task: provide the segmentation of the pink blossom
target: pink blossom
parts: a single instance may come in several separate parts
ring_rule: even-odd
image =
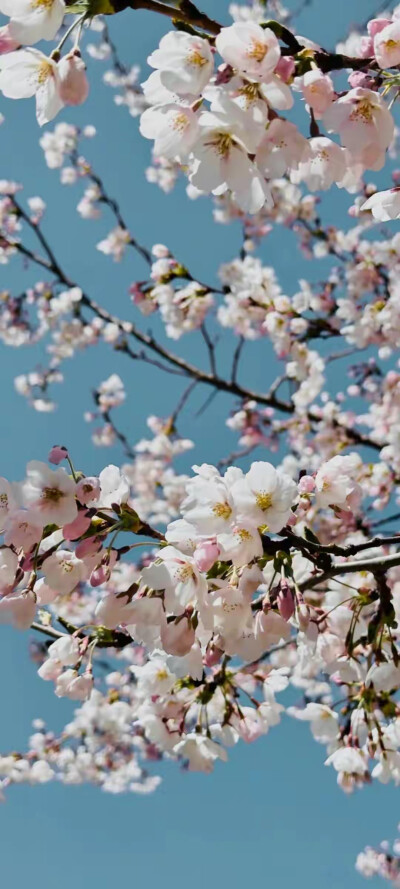
[[[392,23],[388,23],[385,27],[374,33],[374,52],[376,60],[381,68],[388,68],[396,66],[400,63],[400,19],[395,19]]]
[[[304,75],[302,81],[302,91],[305,100],[314,111],[314,115],[318,118],[322,116],[331,105],[335,95],[334,90],[333,82],[328,74],[323,74],[318,68],[313,68]]]
[[[100,480],[96,477],[84,477],[77,482],[76,489],[76,495],[79,502],[85,505],[92,503],[99,498],[100,492]]]
[[[27,630],[31,625],[35,617],[36,609],[36,598],[32,590],[23,590],[21,591],[16,591],[0,599],[0,622],[11,623],[12,626],[20,630]]]

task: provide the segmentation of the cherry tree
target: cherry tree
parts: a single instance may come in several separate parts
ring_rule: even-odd
[[[149,438],[131,443],[115,416],[127,396],[118,372],[99,382],[86,418],[97,423],[92,439],[97,446],[121,445],[123,465],[107,465],[96,477],[64,443],[56,444],[43,462],[29,459],[23,481],[1,480],[0,619],[20,632],[34,630],[33,658],[40,678],[54,687],[55,695],[78,702],[72,721],[57,735],[38,718],[25,752],[0,755],[1,794],[16,783],[91,782],[110,792],[151,792],[159,785],[156,762],[164,758],[208,774],[236,743],[255,741],[280,722],[282,714],[308,723],[315,741],[326,746],[326,762],[347,794],[373,781],[400,783],[400,535],[398,531],[400,464],[400,234],[379,224],[400,218],[400,173],[395,168],[398,134],[393,113],[400,90],[400,6],[387,4],[336,47],[328,50],[296,32],[296,16],[276,0],[231,4],[229,21],[216,21],[187,0],[170,5],[156,0],[0,0],[0,90],[7,99],[34,99],[45,161],[66,186],[79,188],[78,214],[91,221],[107,210],[112,228],[96,248],[117,263],[133,250],[147,266],[147,278],[131,284],[127,314],[122,318],[94,300],[52,246],[43,199],[24,199],[20,183],[0,182],[0,263],[26,264],[33,281],[22,293],[1,293],[0,338],[11,347],[42,344],[47,364],[15,378],[15,387],[39,413],[54,410],[53,385],[62,382],[65,361],[99,343],[129,359],[180,379],[181,396],[162,416],[148,416]],[[239,256],[220,265],[217,282],[202,280],[165,244],[144,245],[127,223],[123,201],[111,194],[89,159],[95,128],[53,121],[64,107],[84,104],[90,90],[85,61],[88,56],[108,64],[105,78],[134,119],[153,156],[145,176],[167,193],[184,179],[188,202],[208,195],[216,224],[240,223],[243,236]],[[175,469],[175,461],[195,445],[182,435],[181,414],[197,386],[210,398],[223,392],[227,424],[238,444],[217,466],[204,463],[198,447],[190,475]],[[124,63],[112,35],[113,15],[133,17],[138,9],[163,18],[166,32],[149,57],[146,73]],[[282,292],[278,269],[264,264],[259,249],[274,227],[283,227],[319,274],[316,284],[300,278],[295,293]],[[378,874],[400,887],[400,841],[360,853],[356,867],[366,877]],[[261,392],[246,383],[246,354],[256,339],[264,344],[266,379]],[[331,225],[321,193],[339,188],[347,217],[345,230]],[[191,335],[204,343],[208,364],[197,365],[181,354],[178,341]],[[231,363],[219,360],[218,330],[231,332]],[[160,338],[148,330],[152,314],[164,325]],[[381,170],[387,187],[379,192],[370,177]],[[288,705],[285,690],[296,689],[297,703]],[[279,375],[268,379],[268,368],[280,362]]]

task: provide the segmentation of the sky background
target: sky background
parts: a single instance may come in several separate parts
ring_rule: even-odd
[[[140,885],[170,889],[223,884],[239,889],[244,883],[302,889],[356,889],[366,883],[354,870],[355,855],[366,845],[394,835],[399,815],[396,790],[378,785],[347,798],[336,786],[334,771],[323,766],[324,748],[313,742],[307,726],[284,717],[282,724],[249,748],[243,742],[230,752],[228,765],[219,765],[212,776],[185,774],[174,763],[163,768],[163,785],[150,797],[108,795],[92,787],[12,787],[0,812],[1,875],[5,886],[55,889]],[[53,390],[60,407],[51,415],[35,413],[14,391],[13,376],[33,369],[43,350],[13,349],[0,346],[2,390],[1,432],[2,436],[1,473],[11,479],[21,479],[28,459],[45,459],[53,442],[67,444],[77,466],[92,475],[109,462],[122,462],[119,449],[95,450],[81,415],[92,407],[89,392],[114,370],[121,374],[130,397],[115,418],[133,442],[147,434],[145,420],[149,413],[166,416],[173,410],[185,382],[128,360],[104,347],[90,350],[64,365],[65,383]],[[150,143],[138,136],[137,121],[113,103],[113,92],[100,81],[105,67],[99,62],[90,64],[91,95],[83,109],[62,114],[59,119],[97,126],[99,137],[84,144],[83,150],[105,182],[109,193],[118,197],[131,232],[144,244],[164,243],[199,277],[213,282],[218,265],[236,256],[240,245],[240,227],[213,225],[210,200],[189,201],[181,184],[169,197],[145,181],[144,170],[150,160]],[[129,284],[146,276],[142,262],[131,250],[120,265],[96,251],[95,246],[114,224],[105,210],[100,222],[83,221],[75,212],[81,189],[60,187],[58,173],[46,169],[32,102],[1,102],[0,109],[7,118],[0,131],[0,177],[25,182],[25,198],[41,194],[49,208],[43,225],[68,274],[87,289],[94,299],[125,317],[130,317]],[[28,658],[28,636],[1,627],[0,670],[1,723],[0,751],[23,750],[34,718],[40,716],[56,731],[69,719],[73,705],[55,698],[50,684],[41,682]],[[236,447],[236,438],[222,423],[229,403],[219,396],[199,421],[193,415],[208,393],[197,391],[180,421],[181,434],[196,439],[196,450],[176,467],[183,471],[193,462],[214,462]],[[377,8],[378,0],[315,0],[298,19],[297,31],[329,47],[346,34],[349,22],[359,22]],[[125,13],[109,23],[123,60],[140,64],[147,77],[145,59],[167,28],[168,23],[148,13]],[[292,236],[279,229],[265,241],[260,253],[266,264],[274,262],[284,291],[293,292],[299,276],[321,277],[321,266],[314,269],[293,252]],[[265,390],[273,379],[275,363],[266,344],[245,351],[242,380]],[[22,269],[19,261],[0,267],[0,287],[18,291],[40,279],[33,269]],[[351,196],[338,191],[327,199],[325,220],[344,226]],[[177,350],[202,362],[204,350],[197,337],[189,337]],[[228,23],[226,0],[204,0],[201,8]],[[231,336],[221,343],[221,370],[229,367],[234,344]]]

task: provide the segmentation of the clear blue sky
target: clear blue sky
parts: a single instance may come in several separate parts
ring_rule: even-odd
[[[306,725],[286,719],[266,737],[250,747],[240,744],[210,777],[182,773],[173,763],[165,767],[162,787],[150,797],[111,796],[89,787],[12,788],[0,813],[1,873],[4,884],[13,888],[58,889],[139,885],[177,889],[223,884],[238,889],[245,883],[292,889],[356,889],[365,883],[353,870],[356,855],[367,842],[373,844],[394,833],[398,817],[395,789],[378,786],[348,798],[336,787],[334,771],[323,767],[324,750],[313,742]],[[35,414],[13,390],[13,376],[33,368],[42,351],[0,349],[0,370],[2,382],[2,475],[20,479],[27,459],[44,459],[52,443],[67,443],[78,465],[91,474],[121,456],[117,449],[96,451],[81,417],[90,406],[90,389],[116,369],[125,380],[129,394],[128,404],[119,412],[119,421],[134,440],[144,435],[147,413],[168,414],[176,402],[183,383],[144,366],[132,364],[105,348],[90,351],[64,366],[66,382],[54,391],[60,406],[54,415]],[[181,186],[169,197],[145,182],[143,170],[150,158],[149,143],[137,136],[137,121],[113,104],[113,92],[101,84],[102,63],[91,64],[91,96],[83,110],[62,115],[60,119],[95,124],[101,136],[86,144],[87,155],[102,175],[111,194],[119,195],[131,231],[144,243],[164,242],[198,275],[211,280],[219,263],[237,255],[240,234],[236,227],[213,226],[210,201],[189,202]],[[84,285],[94,298],[128,317],[131,310],[127,289],[132,281],[145,276],[140,262],[131,252],[119,266],[93,249],[112,225],[106,212],[100,223],[81,220],[74,211],[79,190],[60,187],[57,174],[45,168],[32,103],[1,102],[6,121],[0,131],[1,177],[25,181],[25,197],[41,194],[50,206],[45,227],[69,274]],[[56,700],[49,685],[38,679],[27,655],[28,634],[18,634],[1,627],[0,696],[2,703],[0,751],[23,749],[34,717],[44,717],[49,727],[60,728],[71,712],[70,704]],[[347,22],[360,20],[376,7],[377,0],[316,0],[298,22],[298,31],[328,46],[346,33]],[[198,393],[182,418],[181,433],[197,440],[196,460],[214,461],[235,446],[235,437],[220,423],[224,405],[217,401],[197,423],[192,415],[206,393]],[[166,25],[149,14],[128,12],[111,23],[113,36],[118,40],[122,58],[143,65]],[[291,238],[279,231],[264,244],[261,255],[267,264],[273,257],[283,287],[292,292],[300,275],[321,275],[299,259],[294,262]],[[265,389],[274,376],[270,352],[265,346],[246,352],[246,379]],[[18,269],[18,262],[1,269],[1,286],[15,290],[38,281],[33,270]],[[351,197],[341,191],[328,202],[331,221],[344,226]],[[202,7],[222,20],[228,5],[226,0],[204,0]],[[188,339],[181,350],[201,358],[201,348]],[[227,338],[222,347],[222,363],[228,362],[233,342]]]

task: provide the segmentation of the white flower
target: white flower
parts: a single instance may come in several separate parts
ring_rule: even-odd
[[[278,532],[284,527],[291,513],[291,509],[297,492],[296,484],[289,476],[276,470],[269,462],[254,462],[245,476],[234,483],[232,490],[232,495],[237,511],[245,521],[250,521],[257,526],[265,526],[270,532]]]
[[[293,182],[305,181],[310,191],[324,190],[329,189],[333,183],[341,181],[346,173],[346,155],[341,147],[328,138],[323,136],[311,138],[308,142],[309,151],[301,160],[298,170],[293,172],[291,177]]]
[[[231,560],[235,566],[239,566],[246,565],[255,558],[260,558],[264,552],[260,535],[256,527],[244,522],[232,526],[232,530],[218,534],[217,538],[221,553],[221,559],[226,560]]]
[[[328,744],[336,739],[338,732],[338,715],[327,706],[312,702],[307,704],[303,710],[296,707],[288,707],[287,713],[299,720],[310,722],[311,731],[315,739],[322,744]]]
[[[38,123],[42,125],[52,120],[63,106],[58,90],[59,80],[56,63],[38,50],[30,48],[0,56],[0,90],[6,97],[14,99],[36,97],[36,114]]]
[[[142,570],[142,580],[149,588],[157,590],[165,590],[166,606],[167,610],[176,614],[180,613],[190,604],[198,608],[203,602],[204,596],[207,590],[207,583],[205,579],[199,572],[193,559],[183,554],[171,546],[166,546],[160,553],[159,559],[147,568]]]
[[[355,160],[360,161],[367,168],[375,170],[381,169],[385,161],[385,155],[394,135],[394,122],[391,114],[378,92],[359,87],[349,91],[335,101],[331,105],[323,116],[323,120],[328,131],[339,133],[343,146],[349,149]]]
[[[227,753],[222,747],[210,739],[200,735],[194,734],[189,734],[173,748],[175,753],[188,761],[188,767],[189,771],[199,771],[209,773],[213,771],[215,761],[219,759],[227,761]]]
[[[231,483],[236,476],[236,470],[228,471],[222,478],[216,468],[207,464],[197,467],[193,467],[197,474],[194,478],[187,481],[186,488],[187,496],[181,506],[182,514],[187,522],[196,529],[199,534],[203,534],[209,537],[214,534],[226,531],[231,528],[234,517],[234,506],[230,490]]]
[[[213,58],[210,46],[207,40],[182,32],[168,32],[161,40],[158,48],[148,58],[148,63],[152,67],[160,70],[160,82],[167,90],[180,96],[198,96],[210,79],[213,69]]]
[[[59,594],[66,594],[71,593],[78,583],[86,579],[87,573],[87,569],[85,563],[76,557],[75,553],[67,550],[60,549],[44,560],[42,569],[45,576],[45,580],[49,587]]]
[[[344,773],[348,775],[358,775],[363,776],[367,771],[367,763],[365,755],[362,751],[354,747],[340,747],[329,756],[325,762],[325,765],[333,765],[336,771]]]
[[[17,629],[22,630],[27,630],[31,625],[35,617],[36,609],[36,598],[32,590],[23,590],[14,592],[0,600],[0,622],[8,622]]]
[[[156,652],[148,661],[144,666],[132,666],[131,670],[137,680],[138,686],[138,694],[144,698],[148,698],[154,695],[162,696],[168,694],[175,684],[176,677],[169,669],[166,662],[166,655],[160,652]]]
[[[256,162],[261,172],[268,178],[277,178],[283,176],[287,170],[292,170],[297,168],[301,161],[306,162],[309,150],[307,141],[295,125],[287,121],[276,118],[270,124],[263,140],[258,147],[256,155]]]
[[[394,188],[373,194],[366,202],[361,205],[361,211],[365,211],[370,210],[375,220],[381,222],[385,222],[400,217],[400,188]]]
[[[356,453],[348,455],[337,455],[322,465],[315,478],[315,484],[317,495],[317,504],[319,508],[325,508],[331,505],[351,510],[356,508],[360,500],[362,491],[359,485],[354,479],[362,462]]]
[[[54,777],[55,773],[49,764],[49,763],[43,760],[39,760],[34,762],[31,768],[30,773],[30,778],[31,782],[43,784],[49,782]]]
[[[67,697],[73,700],[79,700],[84,701],[90,698],[93,686],[93,675],[89,672],[79,675],[76,670],[70,669],[62,673],[58,678],[56,684],[55,693],[57,697]]]
[[[237,121],[222,113],[202,112],[198,121],[202,128],[202,132],[193,149],[193,160],[190,181],[198,190],[206,193],[223,194],[230,188],[234,200],[243,211],[253,214],[258,212],[265,204],[272,207],[272,199],[265,181],[247,153],[255,151],[254,135],[250,126],[247,133]]]
[[[383,662],[379,664],[375,663],[369,670],[365,679],[365,683],[367,686],[372,684],[376,692],[389,692],[400,687],[400,667],[396,667],[394,662]]]
[[[102,470],[99,477],[101,493],[96,505],[103,508],[111,508],[114,503],[120,505],[128,500],[130,489],[129,483],[119,468],[112,464],[110,464]]]
[[[73,521],[77,515],[77,508],[75,496],[75,483],[63,468],[51,469],[44,463],[37,461],[31,461],[27,466],[27,478],[21,485],[21,492],[24,505],[34,511],[41,520],[43,525],[52,524],[62,526]]]
[[[24,44],[33,44],[42,39],[52,40],[62,24],[65,12],[65,5],[64,0],[0,0],[0,12],[11,17],[9,29],[11,37],[19,43]]]
[[[216,39],[216,48],[226,62],[241,73],[252,79],[259,81],[268,81],[272,74],[280,58],[281,52],[277,38],[271,29],[261,27],[257,24],[252,22],[238,22],[226,28],[222,28]]]
[[[140,132],[145,138],[154,139],[154,151],[156,156],[160,156],[170,159],[187,156],[196,140],[199,131],[198,120],[196,114],[191,109],[178,104],[167,104],[151,107],[145,110],[140,119]]]

